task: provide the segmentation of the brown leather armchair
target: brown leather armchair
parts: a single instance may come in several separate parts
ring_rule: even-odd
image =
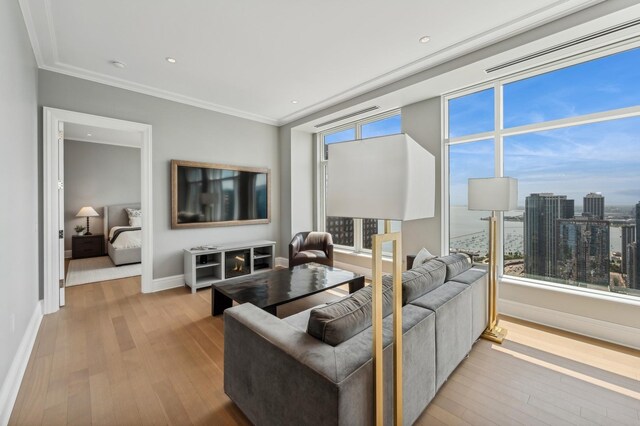
[[[333,267],[333,243],[331,234],[323,232],[302,232],[295,235],[289,245],[289,268],[306,263],[314,262]]]

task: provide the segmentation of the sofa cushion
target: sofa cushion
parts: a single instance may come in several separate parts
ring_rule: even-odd
[[[472,340],[474,341],[480,336],[487,326],[488,320],[488,278],[486,270],[475,267],[455,277],[451,282],[466,285],[471,288],[472,300]]]
[[[327,257],[323,250],[305,250],[297,253],[294,257],[294,258],[298,259],[309,258],[307,259],[325,258]]]
[[[436,313],[435,329],[436,333],[436,370],[437,388],[439,389],[445,381],[470,350],[473,342],[472,335],[472,292],[470,286],[454,282],[447,282],[433,291],[412,302],[411,304],[431,310]]]
[[[330,345],[335,346],[349,339],[372,325],[372,286],[366,286],[342,300],[312,309],[307,326],[307,332],[311,335]],[[383,283],[383,318],[392,312],[393,295],[392,287],[388,284]]]
[[[437,258],[437,261],[444,263],[446,266],[446,274],[445,281],[449,281],[458,275],[468,270],[472,267],[472,263],[467,255],[458,253],[459,254],[455,254]]]
[[[485,269],[474,267],[452,278],[451,281],[462,283],[468,285],[472,284],[482,277],[488,273]]]
[[[407,271],[403,272],[402,277],[402,302],[403,306],[438,287],[444,283],[446,272],[446,265],[434,259],[426,262],[420,266]],[[392,276],[386,274],[383,278],[383,283],[392,287]]]

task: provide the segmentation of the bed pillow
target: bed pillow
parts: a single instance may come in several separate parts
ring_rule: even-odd
[[[141,227],[141,220],[142,214],[141,209],[137,209],[127,208],[125,209],[129,218],[129,225],[133,227]]]

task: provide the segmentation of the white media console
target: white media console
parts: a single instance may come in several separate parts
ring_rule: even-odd
[[[191,289],[194,294],[198,288],[210,287],[213,283],[236,277],[274,269],[275,263],[275,241],[260,240],[253,241],[196,247],[189,249],[184,249],[184,270],[185,282]]]

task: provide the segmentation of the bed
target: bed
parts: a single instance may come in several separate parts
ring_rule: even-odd
[[[126,208],[137,209],[141,208],[140,203],[126,204],[104,206],[104,234],[107,239],[107,252],[113,263],[117,266],[128,264],[141,263],[141,229],[138,227],[133,227],[129,225],[129,219]]]

